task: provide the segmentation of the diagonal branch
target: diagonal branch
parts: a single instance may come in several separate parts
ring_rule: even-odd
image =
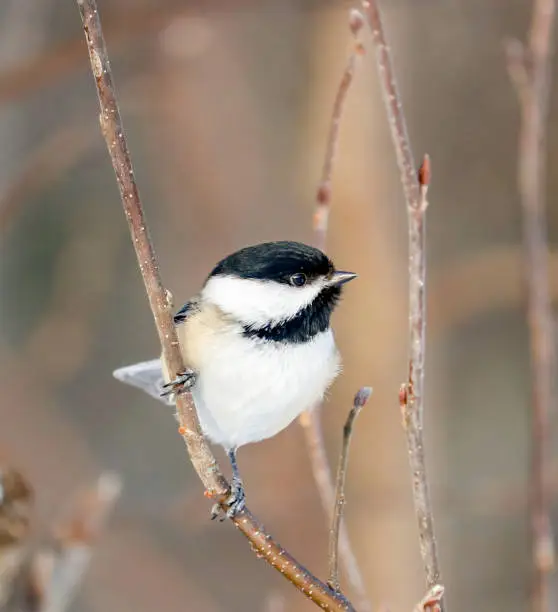
[[[138,261],[165,359],[171,377],[185,370],[179,346],[168,301],[159,273],[155,253],[151,242],[136,183],[117,102],[107,51],[102,32],[96,0],[76,0],[81,16],[101,110],[100,116],[101,128],[108,148]],[[233,522],[251,543],[255,553],[281,572],[287,579],[316,604],[327,610],[353,610],[352,604],[341,594],[335,592],[311,574],[280,546],[246,508],[234,517]],[[221,503],[226,499],[229,487],[202,433],[193,401],[190,394],[182,394],[177,397],[179,428],[192,462],[209,495]]]
[[[534,571],[532,587],[532,611],[543,612],[549,609],[549,574],[554,566],[554,545],[549,516],[548,499],[549,412],[554,396],[553,378],[556,374],[556,358],[554,342],[554,330],[549,280],[547,233],[545,214],[546,138],[551,76],[551,59],[556,8],[556,0],[534,0],[532,20],[527,48],[518,41],[512,41],[508,46],[508,69],[519,98],[521,114],[518,161],[518,183],[523,214],[524,270],[527,293],[527,316],[530,335],[530,348],[532,379],[531,473],[530,484],[532,550]]]
[[[412,153],[390,53],[386,39],[377,0],[365,1],[363,6],[371,31],[376,51],[378,72],[392,138],[394,145],[408,212],[409,246],[409,378],[400,391],[400,400],[409,454],[415,511],[419,530],[420,549],[428,587],[433,587],[440,582],[440,570],[438,560],[433,517],[427,479],[423,437],[423,421],[424,405],[423,401],[426,315],[425,308],[425,226],[426,192],[430,178],[430,160],[425,156],[418,178]]]

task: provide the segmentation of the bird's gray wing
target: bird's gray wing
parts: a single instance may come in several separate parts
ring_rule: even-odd
[[[138,363],[120,368],[113,372],[113,376],[120,381],[140,389],[157,399],[168,405],[174,404],[173,398],[169,396],[161,397],[164,382],[161,359],[154,359],[152,360]]]
[[[113,376],[120,381],[140,389],[157,399],[168,405],[174,405],[174,396],[173,394],[162,397],[161,394],[164,391],[163,386],[165,382],[163,375],[161,359],[154,359],[152,360],[138,363],[120,368],[113,372]],[[183,323],[187,318],[197,310],[198,302],[196,297],[188,302],[175,314],[174,319],[175,324]]]

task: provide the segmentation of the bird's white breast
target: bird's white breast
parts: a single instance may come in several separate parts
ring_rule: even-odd
[[[196,369],[199,373],[193,392],[202,427],[206,435],[214,442],[229,448],[261,440],[273,436],[292,422],[302,411],[311,408],[321,400],[326,390],[339,371],[340,361],[331,329],[318,334],[308,342],[296,344],[267,342],[242,336],[237,327],[231,327],[227,330],[212,334],[196,352]]]

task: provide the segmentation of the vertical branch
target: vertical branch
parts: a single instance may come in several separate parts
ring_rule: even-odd
[[[314,245],[324,252],[326,247],[332,192],[332,179],[334,162],[338,146],[340,126],[347,95],[354,78],[357,56],[364,54],[364,49],[358,38],[359,33],[365,23],[362,14],[356,10],[351,10],[349,14],[349,28],[355,40],[354,47],[349,56],[338,87],[334,102],[326,144],[326,150],[320,180],[316,194],[316,205],[313,219]],[[323,507],[330,523],[336,498],[332,476],[325,449],[321,419],[321,406],[301,414],[299,421],[303,428],[313,474]],[[358,597],[358,607],[363,612],[372,612],[372,607],[368,598],[359,566],[351,546],[345,523],[341,521],[339,532],[339,555],[350,583]]]
[[[329,575],[328,584],[336,591],[340,590],[339,575],[339,564],[338,559],[339,537],[345,502],[345,485],[349,451],[350,444],[352,436],[354,423],[359,413],[370,397],[372,390],[370,387],[363,387],[357,393],[354,398],[353,405],[349,413],[343,429],[343,435],[342,448],[339,461],[336,480],[335,503],[330,531],[329,550]]]
[[[346,98],[354,77],[357,55],[364,54],[364,49],[358,38],[359,33],[364,24],[363,16],[358,10],[351,10],[349,16],[349,28],[355,40],[355,46],[348,59],[335,97],[330,123],[322,172],[316,195],[316,207],[313,220],[314,238],[315,246],[325,252],[327,238],[329,215],[332,193],[332,179],[334,162],[338,147],[340,126]]]
[[[408,213],[409,253],[409,379],[401,388],[400,401],[409,454],[415,511],[418,524],[420,548],[428,587],[433,587],[440,582],[440,572],[426,469],[423,436],[423,423],[424,405],[423,401],[426,315],[425,310],[425,229],[426,193],[430,179],[430,161],[426,156],[419,172],[418,180],[407,131],[406,123],[397,86],[390,52],[386,39],[377,0],[364,0],[363,6],[371,31],[376,51],[377,68],[400,173]]]
[[[549,289],[547,231],[545,215],[546,137],[551,68],[552,41],[556,7],[555,0],[534,0],[533,13],[527,48],[518,41],[512,41],[508,47],[508,68],[519,98],[521,113],[518,160],[518,183],[523,213],[524,269],[527,293],[527,315],[530,337],[532,384],[531,474],[530,478],[531,522],[533,560],[532,607],[533,612],[543,612],[549,609],[548,575],[554,566],[554,547],[548,508],[548,439],[549,409],[552,403],[556,361],[551,298]]]
[[[170,309],[170,305],[159,274],[157,260],[149,234],[135,178],[117,101],[106,45],[104,39],[96,0],[76,0],[81,17],[101,111],[100,116],[101,127],[116,176],[122,203],[128,222],[131,236],[169,373],[172,377],[185,370]],[[250,542],[255,553],[280,572],[307,597],[325,610],[353,610],[351,603],[340,593],[334,591],[314,576],[271,537],[246,507],[231,520]],[[191,394],[179,394],[176,403],[180,427],[179,432],[185,443],[192,463],[210,496],[223,503],[230,489],[202,433]]]

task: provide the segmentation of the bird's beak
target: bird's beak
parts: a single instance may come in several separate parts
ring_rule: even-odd
[[[355,273],[344,271],[335,271],[332,275],[328,281],[328,286],[338,286],[346,283],[352,280],[357,277],[357,274]]]

